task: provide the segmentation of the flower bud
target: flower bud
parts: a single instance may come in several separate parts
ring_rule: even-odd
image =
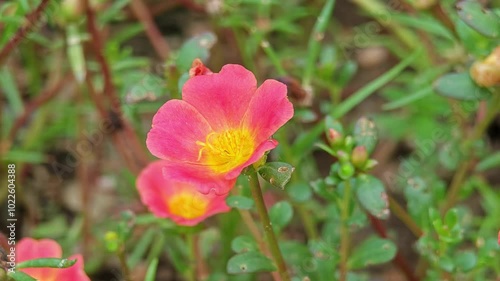
[[[341,163],[349,162],[349,157],[348,153],[344,152],[346,151],[340,150],[337,153],[337,157]]]
[[[353,137],[351,136],[347,136],[344,141],[344,146],[346,150],[350,151],[354,146],[355,145],[355,141]]]
[[[341,144],[343,140],[343,138],[342,134],[338,131],[332,128],[331,127],[328,131],[328,133],[327,138],[331,145],[336,146]]]
[[[196,76],[212,74],[213,72],[203,64],[203,62],[198,58],[197,58],[193,61],[192,66],[189,71],[189,76],[192,77]]]
[[[69,22],[73,22],[79,19],[85,13],[84,9],[83,1],[79,0],[64,0],[61,4],[61,9],[62,13],[61,13],[64,18],[65,21]]]
[[[116,231],[109,231],[107,232],[106,232],[104,237],[105,243],[105,245],[108,251],[112,252],[116,252],[119,248],[121,243],[120,239]]]
[[[494,86],[500,84],[500,47],[497,47],[485,60],[481,61],[477,61],[471,66],[470,70],[470,74],[472,78],[477,84],[481,86],[486,87]]]
[[[341,179],[346,180],[350,178],[354,175],[355,171],[355,170],[354,166],[350,163],[345,163],[341,165],[339,171],[338,169],[338,174]]]
[[[368,159],[368,153],[365,147],[363,146],[356,146],[352,152],[351,157],[351,161],[355,167],[360,168],[364,166],[364,165]]]

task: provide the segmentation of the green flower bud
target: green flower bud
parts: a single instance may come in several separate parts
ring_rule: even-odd
[[[351,157],[351,161],[355,167],[360,168],[364,166],[364,165],[368,159],[368,153],[365,147],[363,146],[356,146],[352,152]]]
[[[341,179],[346,180],[350,178],[354,175],[355,171],[355,170],[354,166],[350,163],[345,163],[340,166],[338,173],[338,174]]]

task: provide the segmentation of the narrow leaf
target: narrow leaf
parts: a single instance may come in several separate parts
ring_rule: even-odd
[[[15,271],[14,273],[9,273],[8,276],[14,280],[17,281],[37,281],[36,279],[30,276],[23,272],[19,271]]]
[[[55,258],[44,258],[40,259],[35,259],[22,262],[17,265],[17,268],[39,268],[43,267],[56,268],[67,268],[75,264],[77,260],[75,258],[74,260]]]

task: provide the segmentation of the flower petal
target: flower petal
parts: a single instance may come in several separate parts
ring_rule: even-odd
[[[260,143],[268,139],[282,126],[289,120],[291,119],[294,113],[293,104],[287,99],[287,90],[286,85],[275,80],[266,80],[257,90],[251,102],[245,117],[244,123],[256,134],[255,142]]]
[[[16,248],[17,258],[17,262],[21,262],[34,259],[41,258],[61,258],[62,254],[62,250],[60,246],[56,241],[49,239],[45,239],[37,240],[30,238],[22,238],[17,244]]]
[[[61,280],[82,281],[91,281],[89,277],[87,275],[84,270],[83,256],[79,254],[75,255],[71,255],[68,259],[72,260],[76,259],[78,261],[72,266],[67,268],[61,269],[58,270],[58,278],[55,280]]]
[[[256,89],[256,80],[254,75],[242,66],[229,64],[223,67],[220,72],[209,75],[195,76],[188,80],[183,87],[182,94],[183,100],[194,106],[208,121],[214,130],[217,131],[229,128],[239,127],[242,119],[244,115]]]
[[[142,202],[154,214],[159,217],[168,217],[168,209],[165,203],[165,199],[170,195],[168,191],[174,191],[166,186],[167,182],[162,173],[162,169],[165,165],[165,161],[160,160],[152,163],[142,170],[137,179],[136,185]]]
[[[234,177],[230,178],[215,174],[209,169],[205,167],[201,168],[197,166],[189,164],[178,163],[174,167],[166,167],[163,172],[164,175],[168,175],[172,179],[186,183],[195,186],[199,192],[206,195],[213,194],[220,196],[226,195],[232,188],[236,182],[236,178],[239,174]],[[172,164],[168,165],[172,166]]]
[[[62,254],[62,250],[60,246],[56,241],[49,239],[45,239],[37,240],[30,238],[22,238],[18,243],[16,247],[17,263],[29,260],[41,258],[61,258]],[[41,280],[56,280],[58,269],[54,268],[25,268],[20,270],[27,274],[36,279]]]
[[[225,196],[217,196],[214,194],[203,194],[199,192],[199,179],[193,178],[191,173],[186,177],[182,176],[186,171],[178,172],[178,165],[174,165],[167,161],[159,160],[148,165],[140,174],[137,180],[137,187],[142,201],[152,213],[159,217],[169,218],[178,224],[183,225],[194,225],[215,214],[229,211],[229,207],[225,203]],[[206,209],[201,216],[194,218],[188,218],[177,215],[170,210],[168,200],[179,193],[185,193],[190,194],[202,201],[207,202]],[[230,190],[229,181],[221,182],[211,182],[209,181],[204,184],[211,188],[215,188],[213,185],[221,184],[223,190]],[[177,175],[177,178],[172,177]]]
[[[204,141],[206,137],[211,131],[211,129],[205,118],[191,105],[181,100],[170,100],[160,108],[153,118],[152,127],[148,134],[146,142],[148,148],[154,156],[164,159],[171,159],[175,161],[181,161],[196,162],[199,155],[199,146],[196,145],[196,141]]]

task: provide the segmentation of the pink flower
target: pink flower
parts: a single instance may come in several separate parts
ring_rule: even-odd
[[[153,118],[152,126],[147,138],[147,145],[152,154],[173,163],[177,167],[171,177],[188,178],[192,182],[198,182],[200,192],[209,193],[212,189],[217,194],[226,194],[232,186],[222,182],[228,181],[233,183],[243,169],[257,161],[268,151],[276,147],[278,143],[270,137],[293,116],[293,107],[287,98],[287,89],[284,84],[275,80],[267,80],[258,88],[253,74],[240,65],[225,65],[219,73],[191,77],[183,86],[183,100],[170,100],[161,107]]]
[[[140,174],[137,180],[137,187],[142,201],[149,209],[154,214],[159,217],[169,218],[179,225],[183,225],[190,226],[195,225],[208,217],[218,213],[228,212],[231,209],[226,205],[225,200],[227,196],[219,196],[212,194],[203,194],[199,192],[197,186],[191,183],[172,179],[169,175],[172,168],[167,161],[159,160],[148,165]]]
[[[83,258],[80,254],[69,256],[70,260],[76,259],[77,261],[73,266],[66,268],[28,268],[18,269],[21,271],[40,281],[61,281],[65,280],[78,281],[90,281],[90,278],[85,274],[84,267]],[[17,262],[19,263],[24,261],[41,258],[62,258],[62,250],[60,246],[56,241],[49,239],[36,240],[31,238],[23,238],[18,243],[16,247]]]

